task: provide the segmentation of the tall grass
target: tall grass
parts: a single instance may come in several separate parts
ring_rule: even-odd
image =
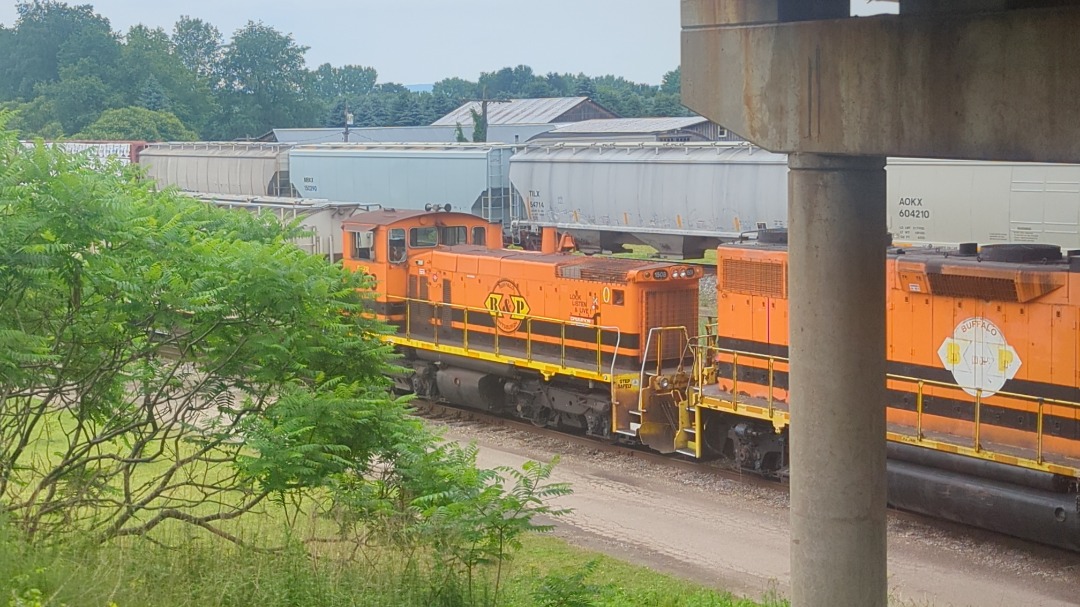
[[[105,545],[92,545],[73,542],[47,547],[29,546],[6,526],[0,524],[0,604],[8,607],[83,606],[239,607],[336,606],[465,607],[488,605],[489,592],[481,592],[471,603],[466,600],[464,581],[444,571],[401,567],[394,554],[353,551],[353,546],[286,541],[282,550],[270,552],[244,548],[181,526],[168,533],[169,547],[134,537]],[[499,605],[506,607],[544,605],[694,607],[753,607],[757,603],[666,576],[641,567],[573,548],[554,538],[532,537],[514,560]],[[575,603],[559,602],[571,594],[575,584],[586,587]],[[597,564],[585,575],[579,574],[590,559]],[[770,598],[764,605],[783,604]],[[264,531],[273,534],[278,526]]]

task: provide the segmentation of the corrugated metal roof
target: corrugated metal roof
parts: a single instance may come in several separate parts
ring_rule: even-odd
[[[456,125],[452,124],[448,126],[385,127],[366,127],[350,129],[350,142],[363,143],[418,143],[422,142],[443,143],[456,142]],[[343,141],[343,128],[290,128],[272,130],[277,141],[300,144],[321,143],[338,143]],[[511,143],[524,142],[538,134],[556,128],[554,124],[512,124],[508,125],[489,125],[487,137],[489,143]],[[467,138],[472,136],[471,125],[463,133]]]
[[[643,117],[635,118],[595,119],[561,124],[547,134],[554,136],[565,133],[615,133],[638,134],[659,133],[681,129],[707,122],[705,117]]]
[[[376,143],[372,142],[336,142],[298,145],[293,148],[295,152],[323,150],[332,150],[344,152],[387,151],[478,152],[485,152],[495,149],[514,149],[513,145],[498,143],[462,143],[452,142],[448,143],[436,142]]]
[[[616,118],[585,120],[560,124],[546,134],[556,136],[566,133],[589,133],[638,134],[661,133],[685,129],[697,124],[708,122],[707,118],[698,116],[685,118]]]
[[[549,123],[580,104],[588,101],[588,97],[574,97],[525,99],[516,99],[505,102],[488,102],[488,125],[511,124],[542,124]],[[432,126],[454,126],[459,123],[464,127],[471,127],[473,123],[470,109],[481,112],[481,102],[475,101],[467,103],[432,123]]]
[[[251,143],[245,142],[172,142],[168,143],[151,143],[141,152],[141,157],[148,159],[161,156],[191,157],[219,157],[274,158],[292,148],[291,144],[260,142]]]
[[[709,164],[745,163],[750,164],[787,164],[787,155],[768,152],[745,142],[689,142],[583,143],[534,141],[521,149],[511,158],[511,168],[526,163],[568,162],[579,163],[635,163],[656,164],[661,163],[694,164],[702,163]]]

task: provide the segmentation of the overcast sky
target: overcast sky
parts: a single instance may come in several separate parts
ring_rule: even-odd
[[[261,0],[68,0],[69,4],[92,4],[97,12],[109,19],[114,29],[123,32],[136,23],[170,30],[180,14],[200,18],[218,27],[227,38],[249,20],[261,21],[293,36],[299,44],[311,47],[306,56],[311,67],[324,63],[366,65],[377,69],[380,81],[407,84],[432,83],[452,75],[474,80],[483,72],[526,63],[539,75],[553,71],[595,75],[614,74],[639,82],[658,84],[665,72],[675,68],[679,61],[679,0],[303,0],[299,1]],[[853,0],[857,13],[895,10],[895,3]],[[16,19],[15,0],[0,0],[0,23],[11,27]]]

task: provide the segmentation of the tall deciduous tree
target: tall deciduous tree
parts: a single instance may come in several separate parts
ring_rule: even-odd
[[[460,78],[454,77],[444,79],[434,83],[432,93],[435,95],[444,95],[454,101],[456,106],[467,100],[478,97],[478,88],[476,83]]]
[[[122,89],[127,93],[123,106],[138,105],[153,110],[166,109],[175,114],[186,124],[201,131],[215,109],[209,83],[186,66],[170,36],[162,29],[152,29],[138,25],[132,27],[125,36],[121,62],[123,81]]]
[[[665,93],[679,95],[681,94],[681,67],[677,67],[677,68],[664,74],[660,90]]]
[[[303,126],[315,123],[320,113],[319,108],[305,92],[308,76],[304,58],[308,47],[297,44],[292,37],[260,22],[250,22],[236,32],[225,51],[222,65],[223,85],[222,105],[231,105],[248,116],[247,125],[234,125],[241,128],[253,124],[255,131],[242,132],[238,127],[235,133],[250,136],[259,135],[275,127]]]
[[[313,93],[326,100],[330,101],[342,98],[355,98],[370,93],[373,89],[377,79],[377,73],[374,68],[355,65],[347,65],[340,67],[334,67],[327,63],[323,63],[313,73]]]
[[[72,53],[100,50],[102,40],[115,39],[108,20],[95,13],[90,5],[71,6],[65,3],[52,0],[35,0],[16,4],[18,17],[14,28],[0,37],[0,98],[30,100],[35,97],[37,85],[58,81],[61,75],[63,48],[66,44]],[[104,66],[108,63],[109,57],[104,57]]]
[[[216,84],[221,71],[221,64],[223,52],[223,38],[221,33],[216,27],[201,20],[184,15],[175,23],[171,39],[177,55],[182,63],[198,77],[212,84]]]

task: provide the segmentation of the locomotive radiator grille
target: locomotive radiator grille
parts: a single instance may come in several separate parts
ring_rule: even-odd
[[[784,263],[724,258],[722,262],[722,289],[729,291],[753,294],[782,299],[786,299],[786,280]]]
[[[645,293],[644,312],[645,325],[641,335],[648,335],[651,328],[685,326],[691,340],[697,335],[698,319],[698,292],[696,287],[692,289],[649,291]],[[682,339],[664,339],[662,345],[661,356],[663,360],[677,359],[681,356],[686,345]],[[656,360],[656,349],[652,348],[645,355],[648,360]]]
[[[931,291],[935,295],[950,297],[975,298],[992,301],[1019,302],[1016,285],[1014,280],[1010,278],[997,278],[982,276],[974,276],[928,272],[927,276]]]
[[[628,274],[633,271],[644,268],[657,265],[656,261],[615,258],[581,258],[559,264],[556,269],[557,276],[561,278],[579,279],[600,282],[626,284]]]

